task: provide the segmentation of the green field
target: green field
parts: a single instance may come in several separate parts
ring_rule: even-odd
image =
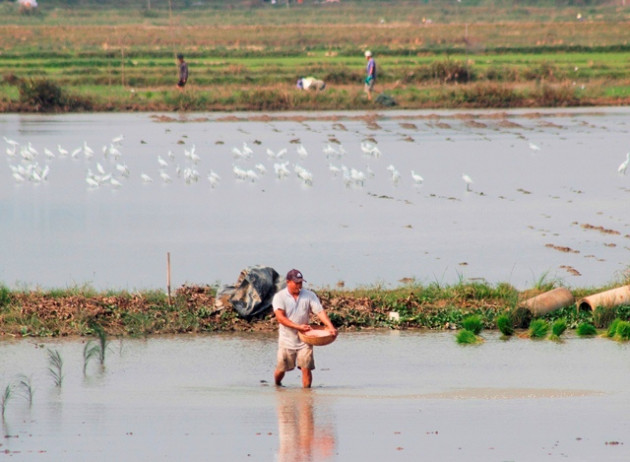
[[[0,77],[0,110],[7,112],[33,111],[268,110],[340,110],[378,107],[379,103],[366,101],[362,88],[365,49],[373,50],[380,70],[375,92],[390,95],[400,108],[515,107],[618,105],[629,103],[630,71],[630,8],[605,4],[553,7],[502,2],[495,6],[483,1],[465,4],[446,2],[379,2],[363,0],[329,4],[310,2],[272,5],[264,2],[210,2],[200,6],[163,2],[113,8],[81,1],[65,8],[60,1],[30,12],[21,11],[14,3],[0,2]],[[174,89],[177,73],[175,54],[184,52],[190,67],[190,82],[183,94]],[[294,87],[297,78],[309,75],[325,80],[328,88],[320,93],[301,92]]]

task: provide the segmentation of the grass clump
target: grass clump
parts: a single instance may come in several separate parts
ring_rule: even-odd
[[[616,326],[614,338],[620,341],[626,341],[630,340],[630,322],[628,321],[619,320]]]
[[[506,337],[512,336],[514,332],[513,322],[511,316],[507,314],[503,314],[498,316],[496,321],[497,327],[502,334]]]
[[[549,331],[549,326],[548,322],[543,319],[535,319],[530,323],[529,330],[529,334],[530,338],[535,339],[542,339],[546,337]]]
[[[483,328],[483,321],[481,315],[472,315],[465,317],[462,321],[462,325],[464,329],[472,332],[473,334],[478,335]]]
[[[551,333],[552,331],[550,338],[553,340],[559,340],[562,334],[566,331],[567,327],[567,323],[566,319],[562,318],[564,319],[556,319],[551,326]]]
[[[481,339],[473,332],[464,328],[463,330],[459,331],[456,336],[456,340],[458,344],[476,344],[481,342]]]
[[[584,322],[579,324],[576,330],[577,335],[581,337],[586,337],[593,336],[597,334],[597,330],[593,324],[586,322]]]
[[[620,322],[622,322],[622,320],[618,318],[615,318],[610,324],[607,330],[606,335],[608,338],[614,338],[616,334],[616,332]]]

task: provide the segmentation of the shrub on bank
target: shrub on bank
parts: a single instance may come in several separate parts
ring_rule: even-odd
[[[28,109],[38,112],[61,111],[70,111],[91,110],[93,106],[91,100],[79,96],[66,93],[61,87],[51,80],[43,78],[18,78],[13,75],[9,75],[4,78],[5,82],[16,85],[19,93],[19,101]]]

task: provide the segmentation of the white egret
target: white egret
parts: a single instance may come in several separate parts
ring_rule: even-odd
[[[267,170],[265,166],[261,163],[259,163],[255,165],[255,167],[256,171],[262,175],[264,175],[265,174]]]
[[[172,180],[170,176],[167,172],[161,171],[160,174],[161,179],[166,183],[170,183]]]
[[[48,175],[50,170],[50,168],[47,164],[42,171],[41,170],[40,176],[43,181],[45,181],[48,179]]]
[[[96,167],[98,171],[101,175],[105,175],[106,173],[106,172],[103,166],[98,162],[97,161]]]
[[[20,143],[12,139],[7,138],[7,136],[3,136],[4,139],[6,143],[14,147],[17,147],[19,144]]]
[[[90,147],[88,145],[86,141],[84,141],[83,147],[83,151],[85,158],[89,158],[93,157],[94,153],[93,149]]]
[[[255,171],[251,169],[248,169],[246,172],[246,178],[251,181],[254,182],[259,179],[259,177]]]
[[[471,189],[470,185],[474,182],[473,181],[470,176],[464,173],[462,176],[463,181],[466,183],[466,187],[467,191],[470,191]]]
[[[118,180],[116,178],[112,177],[110,180],[110,184],[115,187],[117,188],[122,186],[122,183]]]
[[[540,147],[532,142],[529,142],[529,148],[534,151],[539,151],[540,149]]]
[[[308,153],[305,147],[301,144],[297,147],[297,151],[298,155],[302,158],[306,158],[308,155]]]
[[[211,170],[208,175],[207,177],[209,182],[210,182],[212,188],[215,188],[218,184],[221,179],[221,178],[217,173],[212,170]]]
[[[168,165],[169,165],[167,161],[163,159],[159,154],[158,157],[158,162],[161,167],[168,167]]]
[[[282,163],[274,163],[274,169],[275,173],[278,178],[279,179],[283,179],[289,176],[290,172],[288,168],[288,162],[284,162]]]
[[[29,140],[27,147],[28,151],[35,156],[39,154],[36,148],[34,148],[34,147],[30,141]]]
[[[82,151],[82,147],[79,147],[75,149],[71,152],[71,157],[75,160]]]
[[[243,142],[243,144],[242,153],[248,158],[250,158],[253,154],[253,150],[248,146],[246,142]]]
[[[100,183],[90,176],[86,176],[86,181],[89,186],[94,188],[99,187]]]
[[[415,184],[419,184],[423,183],[424,180],[422,176],[414,172],[416,171],[412,170],[411,169],[411,174],[412,178],[415,183]]]
[[[241,180],[245,180],[247,177],[247,171],[243,169],[238,166],[234,165],[232,170],[236,178]]]
[[[630,153],[629,151],[626,155],[626,157],[625,161],[620,164],[618,168],[618,173],[624,175],[625,175],[627,169],[630,164]]]
[[[350,173],[350,177],[353,182],[357,185],[363,186],[365,181],[365,173],[354,168],[351,168]]]
[[[122,174],[122,176],[127,177],[129,176],[129,169],[127,165],[125,164],[116,163],[116,170]]]
[[[112,139],[112,143],[116,144],[120,144],[124,140],[124,136],[122,134]]]
[[[67,150],[64,148],[59,144],[58,144],[57,148],[60,155],[63,156],[67,156],[69,154],[68,150]]]
[[[50,150],[48,148],[44,148],[44,154],[49,158],[54,158],[56,157],[54,153]]]
[[[313,181],[313,177],[311,172],[310,172],[306,169],[305,168],[298,165],[295,165],[294,170],[298,177],[299,178],[307,185],[311,186]]]
[[[153,180],[150,176],[142,172],[140,176],[143,182],[146,183],[152,182]]]

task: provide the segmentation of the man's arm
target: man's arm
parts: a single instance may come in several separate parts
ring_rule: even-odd
[[[317,314],[318,318],[322,321],[327,328],[328,330],[333,336],[337,336],[337,330],[332,323],[324,309]]]
[[[283,325],[297,330],[301,332],[306,332],[312,329],[308,324],[299,325],[293,322],[287,317],[285,311],[281,309],[274,309],[274,313],[276,318],[279,323]]]

